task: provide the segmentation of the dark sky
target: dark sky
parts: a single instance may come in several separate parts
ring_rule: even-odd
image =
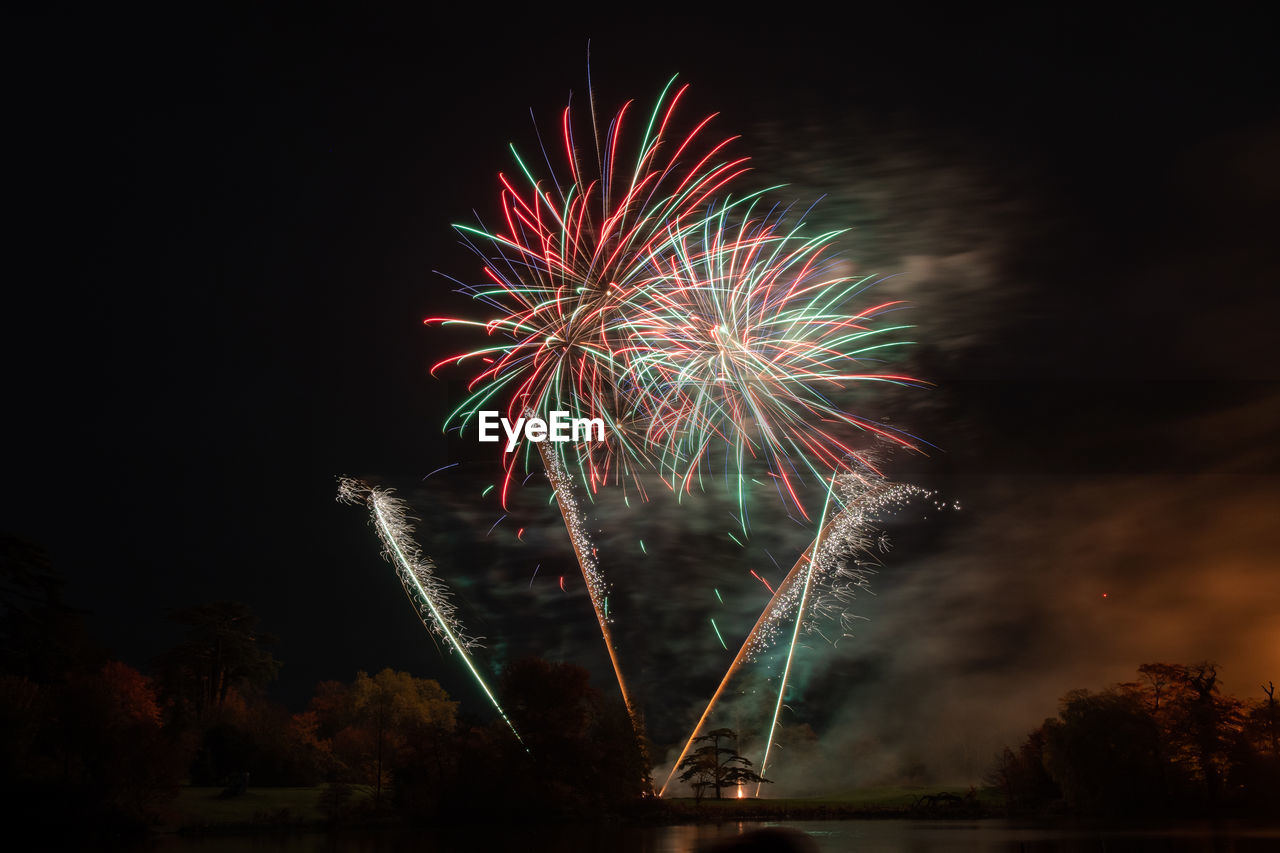
[[[963,512],[899,523],[862,643],[812,651],[803,670],[812,710],[793,712],[825,736],[857,728],[848,745],[891,774],[906,721],[930,722],[917,705],[948,705],[950,724],[1004,735],[1037,723],[1066,689],[1114,682],[1148,659],[1219,659],[1230,689],[1245,694],[1280,671],[1276,534],[1280,360],[1276,356],[1280,128],[1272,53],[1260,21],[1237,17],[1097,17],[1025,11],[997,18],[856,12],[809,26],[675,18],[511,22],[488,8],[464,23],[421,15],[346,15],[299,8],[241,15],[50,14],[9,27],[9,191],[16,250],[5,289],[6,473],[0,530],[47,545],[75,603],[92,611],[95,631],[118,656],[143,668],[175,639],[165,608],[218,599],[247,600],[281,641],[280,698],[300,707],[314,682],[390,665],[437,679],[483,714],[453,663],[430,647],[357,510],[334,504],[334,475],[352,474],[401,489],[420,511],[422,537],[496,661],[527,652],[583,662],[608,686],[584,598],[564,599],[554,578],[567,559],[557,518],[543,514],[534,545],[483,536],[502,511],[479,491],[493,476],[474,449],[445,443],[439,424],[456,387],[427,377],[426,366],[468,338],[422,326],[423,316],[473,311],[438,272],[473,280],[479,267],[448,226],[497,213],[497,171],[512,169],[507,143],[535,147],[530,114],[550,123],[571,92],[585,94],[588,39],[597,101],[610,113],[627,97],[647,105],[673,72],[691,85],[689,115],[721,112],[715,126],[754,159],[758,180],[779,181],[825,225],[854,227],[844,247],[858,268],[899,274],[882,288],[912,301],[918,341],[907,366],[937,388],[884,400],[885,411],[939,448],[928,456],[897,459],[892,473],[963,504]],[[672,550],[662,565],[617,557],[619,594],[644,620],[619,629],[660,741],[674,740],[723,667],[705,627],[707,587],[739,590],[723,621],[741,637],[757,604],[746,562],[697,536],[729,526],[713,513],[655,505],[648,517],[619,520],[602,504],[598,519],[616,555],[645,532]],[[933,720],[936,741],[917,747],[944,772],[972,772],[974,744]],[[978,711],[993,694],[1015,710],[995,729]],[[759,536],[782,547],[797,537],[762,524]],[[702,543],[699,572],[674,571]],[[423,482],[426,473],[462,458],[461,470]],[[535,586],[529,576],[542,561],[553,570]]]

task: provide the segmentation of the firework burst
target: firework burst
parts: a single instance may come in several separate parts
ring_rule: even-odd
[[[687,88],[671,93],[674,77],[663,91],[644,128],[633,164],[625,166],[618,152],[629,123],[630,102],[615,115],[603,139],[594,126],[596,176],[588,176],[587,161],[574,139],[572,108],[565,108],[560,122],[567,182],[539,180],[512,148],[525,181],[522,187],[500,174],[503,230],[456,226],[472,249],[483,258],[486,284],[462,289],[492,311],[486,320],[427,318],[426,323],[473,325],[500,339],[493,346],[445,359],[431,369],[468,362],[481,365],[469,384],[470,395],[446,420],[465,430],[484,408],[499,406],[510,420],[562,410],[575,418],[602,418],[607,440],[600,443],[537,443],[536,455],[553,486],[632,725],[640,732],[639,717],[625,685],[609,629],[604,582],[575,501],[570,470],[576,470],[589,496],[612,477],[622,482],[634,465],[652,466],[648,444],[640,440],[644,389],[624,377],[615,354],[618,327],[625,326],[629,305],[653,276],[668,245],[701,221],[713,195],[745,170],[745,158],[726,159],[723,152],[732,139],[705,144],[707,117],[681,138],[671,132],[674,111]],[[517,453],[505,453],[501,497],[504,507],[518,466],[532,467],[535,453],[529,442]]]
[[[714,444],[723,443],[737,489],[742,529],[748,529],[746,499],[752,463],[763,463],[779,492],[806,520],[810,517],[797,491],[797,480],[827,481],[832,472],[876,469],[850,440],[853,433],[868,434],[914,450],[913,438],[847,411],[844,400],[871,383],[920,384],[910,377],[876,369],[891,350],[910,344],[894,337],[908,326],[885,323],[883,317],[903,304],[891,300],[858,306],[873,279],[842,276],[840,263],[830,257],[831,244],[841,231],[805,236],[803,222],[784,228],[785,215],[755,216],[751,205],[736,225],[731,219],[732,205],[725,205],[696,231],[674,237],[662,269],[633,306],[626,347],[619,350],[633,385],[648,389],[649,443],[662,449],[661,468],[676,492],[690,491]]]
[[[501,228],[456,227],[483,262],[484,283],[461,288],[488,309],[484,319],[428,318],[427,323],[478,327],[495,340],[487,347],[449,357],[431,369],[475,365],[466,397],[445,423],[468,430],[485,410],[501,410],[509,422],[562,410],[572,419],[603,419],[604,442],[529,442],[504,454],[501,498],[504,508],[518,468],[542,468],[551,483],[627,707],[638,733],[638,716],[624,682],[609,628],[605,583],[574,495],[576,481],[589,497],[605,484],[619,483],[645,497],[642,473],[653,469],[680,496],[691,491],[718,448],[725,448],[726,475],[735,483],[742,531],[749,532],[747,492],[758,468],[771,480],[782,500],[808,522],[814,521],[801,496],[805,487],[823,484],[826,494],[815,540],[774,594],[725,677],[784,635],[786,619],[795,616],[779,697],[780,710],[797,638],[828,617],[841,619],[850,596],[865,587],[868,565],[869,542],[863,539],[876,496],[891,491],[860,446],[865,437],[916,450],[916,439],[849,410],[861,390],[875,383],[919,384],[912,378],[882,369],[904,327],[885,319],[902,303],[866,299],[873,278],[849,276],[831,250],[841,231],[814,233],[784,210],[764,208],[762,192],[718,199],[745,169],[745,159],[725,156],[730,139],[707,141],[707,117],[685,134],[674,133],[673,114],[686,89],[673,90],[673,81],[663,90],[634,147],[626,143],[633,105],[624,105],[601,134],[591,109],[594,149],[576,144],[572,108],[561,115],[562,160],[540,179],[512,148],[521,177],[500,176]]]
[[[466,242],[484,261],[484,285],[462,285],[462,291],[485,305],[492,315],[488,319],[428,318],[425,323],[475,326],[500,339],[490,346],[444,359],[432,368],[470,363],[479,365],[469,385],[470,396],[447,418],[446,426],[469,427],[483,408],[500,406],[512,422],[528,409],[541,415],[561,409],[576,417],[599,417],[605,420],[607,440],[600,444],[557,445],[555,451],[591,493],[608,480],[623,481],[634,462],[647,469],[653,462],[643,439],[644,388],[627,379],[615,355],[630,305],[653,279],[672,241],[700,227],[712,197],[745,171],[745,158],[727,158],[724,152],[733,138],[707,143],[708,116],[682,136],[673,134],[673,115],[688,87],[672,92],[674,77],[663,91],[643,127],[634,161],[627,164],[619,151],[633,120],[630,101],[616,114],[603,135],[593,127],[596,151],[589,157],[576,142],[572,108],[565,108],[560,124],[565,182],[560,183],[549,161],[550,180],[540,180],[513,149],[523,182],[500,175],[501,230],[456,226]],[[521,454],[508,454],[502,492],[504,503]],[[526,446],[522,462],[531,464],[532,454]]]

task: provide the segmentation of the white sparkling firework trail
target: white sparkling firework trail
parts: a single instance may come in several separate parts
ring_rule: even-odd
[[[546,473],[563,516],[587,587],[593,604],[603,601],[608,594],[608,587],[600,571],[595,548],[583,521],[581,511],[568,475],[556,453],[544,453],[543,458],[546,465]],[[543,445],[538,446],[542,451]]]
[[[847,635],[847,627],[857,619],[847,612],[858,591],[868,591],[870,578],[880,564],[875,554],[888,550],[888,539],[876,525],[912,499],[928,497],[934,493],[915,486],[891,482],[873,474],[838,474],[835,484],[841,507],[820,536],[817,553],[807,569],[814,576],[802,632],[819,634],[822,622],[838,622],[842,635]],[[779,587],[768,608],[768,617],[754,637],[745,660],[749,661],[773,647],[783,634],[783,626],[797,610],[804,586],[789,575]]]
[[[873,474],[842,474],[835,479],[843,506],[815,537],[817,555],[811,560],[812,546],[804,552],[776,588],[770,601],[749,633],[690,735],[658,796],[663,796],[677,769],[737,670],[774,646],[791,614],[798,612],[806,587],[811,599],[805,610],[811,613],[821,610],[820,616],[838,616],[842,622],[849,619],[842,609],[852,596],[851,588],[865,589],[871,563],[870,543],[883,541],[883,535],[874,532],[874,524],[886,514],[899,508],[910,498],[931,494],[914,486],[892,483]],[[813,599],[821,600],[824,589],[833,589],[834,603],[818,604]],[[816,618],[806,625],[808,630],[818,631]]]
[[[833,531],[827,531],[825,523],[837,479],[833,476],[824,504],[822,518],[819,524],[819,534],[809,561],[801,591],[792,639],[787,655],[772,721],[766,743],[766,747],[760,770],[761,778],[766,773],[773,740],[784,700],[787,684],[795,650],[804,619],[806,604],[817,568],[820,565]],[[755,794],[758,798],[762,782],[758,782]]]
[[[820,633],[816,619],[807,617],[816,610],[820,615],[818,587],[825,587],[831,597],[823,605],[827,615],[840,616],[843,626],[845,618],[844,606],[857,589],[867,589],[869,571],[866,559],[876,538],[883,542],[883,537],[873,537],[874,523],[884,513],[898,508],[911,497],[931,494],[914,486],[891,483],[879,477],[862,474],[843,474],[833,478],[823,510],[823,521],[838,486],[839,499],[844,505],[829,525],[820,524],[820,534],[802,584],[791,584],[786,597],[794,600],[796,588],[800,589],[794,625],[760,772],[762,777],[766,772],[785,696],[796,647],[803,630]],[[783,609],[775,607],[771,613],[779,619],[768,621],[774,628],[771,637],[775,638]],[[757,783],[755,796],[759,795],[761,784]],[[815,605],[808,605],[812,596]]]
[[[600,571],[595,549],[591,542],[568,475],[561,462],[559,455],[547,449],[547,441],[537,445],[582,573],[627,712],[638,737],[642,733],[638,714],[625,684],[609,627],[610,622],[607,605],[608,587]]]
[[[382,556],[393,565],[405,591],[425,627],[434,635],[445,640],[450,648],[456,651],[479,686],[519,741],[524,744],[518,732],[468,653],[468,649],[478,645],[477,640],[465,635],[446,589],[436,576],[434,563],[422,553],[414,539],[414,529],[408,518],[408,506],[388,491],[348,478],[339,478],[337,501],[348,504],[364,504],[368,506],[372,523],[383,546]]]

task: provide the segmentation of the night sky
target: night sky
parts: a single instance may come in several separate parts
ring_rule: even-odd
[[[6,488],[0,532],[41,543],[111,653],[143,669],[178,638],[165,609],[219,599],[246,600],[280,641],[278,699],[300,709],[315,682],[389,666],[438,679],[477,716],[485,704],[418,624],[360,511],[334,503],[337,474],[395,487],[416,506],[421,536],[493,666],[525,653],[581,663],[608,689],[608,666],[546,486],[534,481],[518,512],[531,531],[519,542],[492,494],[492,448],[442,436],[440,424],[460,382],[426,375],[439,357],[483,342],[421,324],[424,316],[477,314],[444,275],[476,281],[480,266],[449,225],[497,215],[497,172],[514,170],[507,144],[536,152],[533,120],[551,124],[571,93],[585,98],[588,44],[597,104],[609,115],[628,97],[649,105],[673,72],[691,85],[686,117],[719,112],[714,127],[753,160],[757,185],[777,183],[822,226],[852,228],[840,248],[857,270],[892,275],[878,289],[909,301],[914,345],[902,366],[935,387],[883,395],[874,411],[934,444],[927,456],[895,455],[889,472],[963,508],[931,513],[931,501],[887,523],[895,546],[855,614],[868,618],[853,638],[806,648],[786,726],[817,733],[822,751],[793,740],[795,756],[858,755],[850,782],[876,780],[920,760],[942,775],[978,774],[994,749],[1051,714],[1062,692],[1127,679],[1141,662],[1217,660],[1229,692],[1256,696],[1259,681],[1280,678],[1280,362],[1276,348],[1280,130],[1273,56],[1260,21],[1245,18],[1103,17],[1025,11],[999,18],[856,12],[811,26],[671,18],[509,22],[489,8],[464,23],[416,16],[350,17],[301,8],[242,16],[61,13],[13,23],[9,33],[9,207],[18,221],[5,293]],[[595,509],[603,564],[617,590],[619,642],[660,749],[680,737],[728,662],[706,620],[741,638],[768,597],[747,570],[782,576],[760,552],[767,546],[786,570],[806,533],[763,500],[748,549],[731,544],[726,510],[712,494],[694,507],[663,500],[633,512],[603,500]],[[749,698],[732,706],[741,727],[753,720]]]

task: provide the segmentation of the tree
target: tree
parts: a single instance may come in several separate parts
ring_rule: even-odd
[[[416,678],[410,674],[386,668],[374,676],[359,672],[349,692],[350,723],[364,736],[348,738],[343,742],[358,744],[357,750],[363,752],[364,762],[372,771],[375,787],[375,800],[380,799],[386,768],[394,766],[397,755],[411,739],[425,734],[448,732],[454,728],[457,703],[450,700],[441,686],[434,680]]]
[[[266,648],[275,639],[256,630],[258,619],[245,603],[222,601],[177,610],[170,614],[173,620],[187,627],[187,638],[158,661],[163,683],[169,698],[174,700],[180,710],[201,723],[212,712],[221,710],[233,690],[244,691],[262,687],[274,680],[281,665]]]
[[[1187,709],[1194,754],[1211,803],[1220,799],[1227,758],[1227,739],[1229,731],[1234,728],[1239,712],[1238,702],[1219,695],[1217,670],[1215,663],[1203,662],[1187,668],[1187,681],[1193,695]]]
[[[247,695],[232,689],[218,713],[210,717],[200,733],[197,759],[191,770],[191,783],[197,785],[224,785],[233,781],[243,782],[246,773],[254,785],[279,785],[302,786],[312,785],[321,779],[330,762],[328,752],[315,737],[316,722],[313,715],[293,715],[283,706],[261,696]]]
[[[1250,701],[1243,715],[1241,730],[1232,747],[1231,764],[1228,781],[1235,798],[1257,807],[1262,811],[1274,810],[1276,803],[1280,803],[1280,731],[1280,705],[1277,701],[1274,681],[1261,686],[1265,699]]]
[[[501,699],[528,749],[527,755],[511,738],[505,738],[514,753],[500,770],[502,784],[531,813],[598,813],[635,800],[651,788],[643,744],[638,741],[623,705],[615,693],[603,694],[591,686],[589,672],[578,665],[527,658],[514,661],[505,669],[500,684]]]
[[[29,787],[32,781],[42,775],[41,770],[47,770],[47,757],[42,749],[42,731],[48,726],[49,708],[52,703],[48,694],[49,690],[25,677],[0,674],[0,798],[11,804],[13,795]]]
[[[1017,752],[1007,748],[997,755],[995,763],[984,779],[987,784],[1001,792],[1009,809],[1013,811],[1026,811],[1040,809],[1060,798],[1061,793],[1045,767],[1045,751],[1046,727],[1042,726],[1029,734]]]
[[[150,681],[135,669],[116,661],[108,661],[97,673],[72,675],[58,690],[53,707],[52,729],[56,738],[65,801],[78,801],[85,810],[96,811],[106,820],[126,819],[143,823],[156,819],[161,806],[176,794],[190,759],[190,751],[162,730],[160,707]]]
[[[38,684],[54,684],[71,675],[95,673],[107,659],[105,652],[89,637],[85,617],[90,612],[69,606],[63,601],[62,592],[65,582],[55,570],[46,550],[40,545],[13,536],[1,536],[0,541],[0,671],[29,679]]]
[[[1046,766],[1069,805],[1080,812],[1089,814],[1150,811],[1166,804],[1159,730],[1139,697],[1129,692],[1113,689],[1095,693],[1085,690],[1073,690],[1063,698],[1058,719],[1047,721],[1044,727]]]
[[[1223,793],[1223,782],[1229,770],[1231,746],[1238,737],[1243,724],[1241,703],[1233,697],[1220,695],[1217,664],[1200,662],[1191,665],[1145,664],[1138,669],[1149,688],[1145,693],[1150,715],[1160,731],[1162,758],[1169,763],[1173,774],[1201,788],[1210,803],[1218,802]]]
[[[1186,666],[1160,663],[1141,664],[1138,669],[1141,681],[1132,687],[1149,698],[1150,712],[1155,719],[1160,720],[1168,716],[1171,706],[1184,696],[1186,688]]]
[[[1254,724],[1257,730],[1263,734],[1267,745],[1273,759],[1280,758],[1280,705],[1276,699],[1274,682],[1270,681],[1262,689],[1266,697],[1266,701],[1257,704],[1251,713],[1250,719]]]
[[[1218,667],[1209,661],[1186,665],[1151,663],[1139,667],[1139,680],[1118,685],[1098,693],[1075,689],[1062,699],[1058,718],[1049,720],[1028,738],[1020,753],[1004,750],[987,780],[1004,792],[1011,809],[1049,805],[1055,784],[1070,807],[1081,814],[1215,811],[1222,807],[1254,809],[1268,814],[1280,795],[1280,757],[1277,753],[1277,704],[1272,683],[1262,686],[1265,699],[1246,702],[1221,693]],[[1050,785],[1046,785],[1040,769],[1048,770]]]
[[[739,754],[737,748],[737,734],[728,728],[714,730],[697,738],[697,742],[706,742],[683,760],[677,769],[684,771],[679,780],[691,784],[699,801],[707,787],[714,788],[717,799],[721,799],[723,788],[771,781],[760,776],[750,769],[751,762]],[[732,742],[735,746],[721,745],[721,741]]]

